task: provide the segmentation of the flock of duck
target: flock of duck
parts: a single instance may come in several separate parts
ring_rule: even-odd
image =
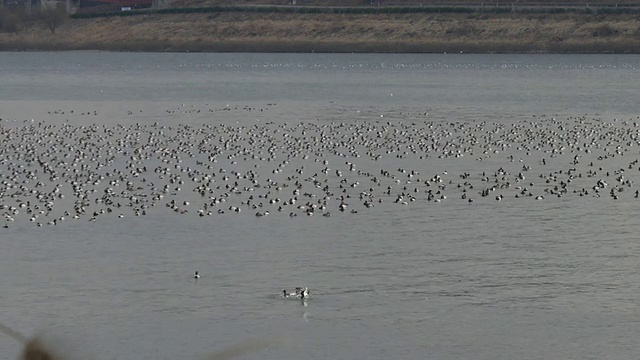
[[[612,200],[638,198],[639,192],[634,182],[639,173],[640,119],[605,119],[596,114],[587,116],[534,116],[516,121],[446,120],[384,118],[285,122],[268,121],[246,124],[213,120],[199,124],[173,124],[143,123],[111,125],[99,124],[75,125],[46,120],[0,121],[0,210],[5,228],[21,222],[35,226],[58,225],[71,221],[99,221],[104,218],[144,217],[160,212],[199,217],[242,216],[348,216],[377,209],[452,202],[476,203],[481,202],[542,200],[565,197],[594,197]]]

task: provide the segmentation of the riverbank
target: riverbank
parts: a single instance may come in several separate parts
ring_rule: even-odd
[[[241,13],[211,13],[207,14],[155,14],[87,19],[68,19],[57,27],[54,35],[45,25],[35,23],[24,27],[13,33],[0,33],[0,50],[84,50],[139,51],[244,52],[401,52],[424,53],[447,52],[500,53],[640,53],[640,16],[627,14],[607,15],[581,14],[305,14]]]

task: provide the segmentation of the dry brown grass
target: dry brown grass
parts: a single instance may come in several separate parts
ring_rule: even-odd
[[[71,20],[60,27],[54,37],[42,28],[31,28],[16,34],[0,34],[0,49],[91,49],[141,51],[201,51],[322,52],[436,52],[453,51],[476,52],[625,52],[640,53],[640,17],[635,15],[614,15],[602,16],[565,14],[530,15],[518,14],[491,15],[483,14],[377,14],[358,15],[238,13],[196,14],[152,15]]]

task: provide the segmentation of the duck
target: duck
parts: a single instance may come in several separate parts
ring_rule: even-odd
[[[296,291],[299,297],[302,299],[308,298],[309,294],[308,288],[306,287],[303,288],[305,289],[299,288],[297,288]]]
[[[200,277],[199,272],[197,271],[195,271],[194,277],[195,279],[199,279]]]
[[[308,298],[309,294],[309,291],[307,287],[296,287],[294,291],[293,292],[289,292],[285,289],[284,291],[283,289],[283,297],[288,298],[297,298],[304,299]]]

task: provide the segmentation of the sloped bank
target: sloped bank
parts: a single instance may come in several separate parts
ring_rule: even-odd
[[[257,52],[404,52],[422,53],[445,52],[503,53],[640,53],[640,16],[627,14],[609,15],[577,14],[315,14],[227,13],[197,14],[151,14],[147,15],[85,19],[69,19],[57,28],[54,35],[42,25],[34,25],[10,34],[0,33],[0,50],[71,50]]]

